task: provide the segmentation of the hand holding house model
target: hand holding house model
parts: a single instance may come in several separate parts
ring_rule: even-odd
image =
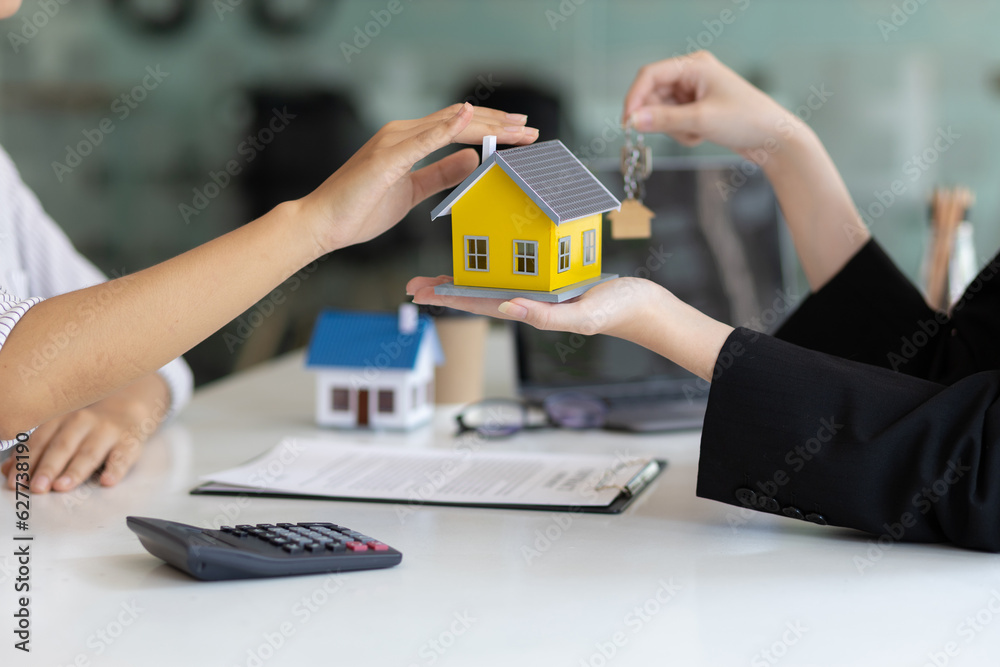
[[[453,282],[436,286],[435,294],[507,299],[520,297],[549,302],[560,302],[579,296],[592,287],[618,276],[601,273],[602,213],[619,209],[620,203],[559,140],[554,140],[496,151],[496,136],[484,137],[482,164],[431,212],[432,219],[448,214],[452,215]]]

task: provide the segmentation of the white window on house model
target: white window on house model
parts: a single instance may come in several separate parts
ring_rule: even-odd
[[[345,388],[334,388],[332,392],[332,410],[338,412],[349,411],[349,390]]]
[[[538,275],[537,263],[538,243],[533,241],[524,241],[514,240],[514,273],[524,275]]]
[[[559,237],[558,244],[558,272],[564,272],[570,269],[570,254],[571,250],[570,237]]]
[[[469,271],[489,271],[488,252],[488,237],[465,236],[465,268]]]
[[[596,230],[587,230],[583,232],[583,266],[594,264],[596,261],[597,256],[596,249]]]

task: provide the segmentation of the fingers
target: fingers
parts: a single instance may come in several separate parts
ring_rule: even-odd
[[[411,129],[404,133],[405,138],[393,145],[394,152],[405,162],[407,170],[414,164],[431,153],[453,142],[460,132],[466,128],[472,120],[473,116],[472,105],[464,104],[453,116]]]
[[[702,51],[687,55],[671,58],[647,65],[641,68],[631,86],[626,94],[622,122],[627,122],[640,108],[675,99],[679,101],[691,101],[694,97],[687,88],[696,88],[701,82],[700,70],[703,64],[713,57],[707,52]]]
[[[105,460],[103,470],[99,479],[102,486],[112,486],[122,479],[135,463],[141,454],[142,449],[141,443],[133,438],[120,441],[112,447]]]
[[[71,490],[90,477],[103,464],[105,469],[100,482],[108,487],[120,480],[137,459],[141,448],[136,440],[122,441],[123,432],[84,409],[43,425],[32,435],[30,449],[31,454],[29,472],[31,493],[43,494],[53,490],[62,492]],[[9,470],[8,484],[12,486],[17,470]]]
[[[638,109],[656,98],[655,91],[659,88],[670,89],[677,80],[681,76],[683,69],[675,59],[668,59],[647,65],[641,68],[626,94],[622,123],[627,122]]]
[[[539,131],[535,128],[522,125],[500,124],[473,118],[469,125],[451,140],[456,143],[481,144],[483,137],[490,135],[496,136],[498,145],[525,145],[534,142],[539,137]],[[417,131],[422,131],[440,124],[442,120],[432,120],[408,128],[405,133],[401,132],[394,135],[400,141]]]
[[[472,313],[505,319],[511,319],[499,311],[498,307],[505,300],[471,297],[464,297],[434,294],[434,287],[450,281],[451,276],[439,276],[435,278],[423,277],[412,278],[407,285],[407,294],[413,296],[413,302],[422,305],[433,305],[447,307]]]
[[[121,434],[116,429],[99,427],[90,432],[79,444],[62,473],[53,475],[52,489],[56,491],[65,492],[73,489],[93,475],[105,461],[110,451],[119,444]]]
[[[36,463],[31,480],[31,492],[36,493],[45,493],[53,489],[64,490],[75,487],[79,482],[70,486],[70,481],[62,479],[69,463],[78,455],[86,442],[86,456],[91,456],[95,445],[89,440],[97,419],[84,410],[65,416],[60,422],[57,430],[49,439],[43,451],[39,454],[33,454]],[[99,460],[91,471],[101,462]]]
[[[383,128],[387,144],[392,145],[398,144],[420,132],[439,126],[452,118],[464,108],[472,108],[472,117],[467,126],[450,140],[459,143],[479,144],[484,136],[492,135],[497,136],[497,144],[516,145],[530,144],[538,138],[539,133],[536,128],[526,127],[527,116],[520,114],[512,114],[483,107],[466,105],[453,105],[423,118],[414,120],[394,121]]]
[[[691,104],[681,105],[661,105],[641,107],[634,113],[633,118],[636,129],[641,132],[659,132],[667,134],[687,145],[695,145],[701,141],[701,131],[705,110],[700,106]]]
[[[455,137],[455,141],[461,143],[480,144],[484,136],[493,135],[497,137],[497,143],[503,145],[524,145],[532,143],[539,138],[539,129],[531,127],[508,124],[504,125],[476,120]]]
[[[652,283],[637,279],[616,279],[597,285],[580,296],[561,303],[552,303],[523,298],[516,298],[509,300],[468,297],[457,297],[434,294],[434,287],[451,279],[447,275],[434,278],[414,278],[407,284],[407,293],[413,295],[415,303],[449,307],[473,313],[522,322],[539,329],[592,335],[612,331],[623,321],[635,314],[635,304],[643,301],[644,288]]]
[[[520,298],[510,300],[473,297],[464,297],[434,294],[434,286],[451,281],[451,276],[438,276],[437,278],[417,277],[407,283],[407,293],[413,296],[414,303],[425,305],[436,305],[501,319],[521,321],[541,329],[552,329],[552,313],[556,311],[564,311],[564,319],[571,321],[573,317],[572,302],[558,304],[546,303]]]
[[[413,198],[410,206],[415,205],[430,196],[445,189],[460,184],[478,165],[478,156],[473,149],[464,149],[411,173],[411,179],[413,190]]]

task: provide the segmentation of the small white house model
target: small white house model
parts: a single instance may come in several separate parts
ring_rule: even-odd
[[[325,310],[317,319],[308,350],[306,366],[317,374],[316,419],[320,426],[408,429],[429,421],[433,415],[435,366],[443,363],[443,353],[432,319],[426,315],[419,315],[414,304],[403,304],[398,314]]]

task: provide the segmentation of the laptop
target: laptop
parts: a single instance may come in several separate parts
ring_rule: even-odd
[[[602,271],[625,276],[638,275],[661,284],[690,305],[723,322],[767,332],[773,331],[792,307],[797,261],[773,192],[761,169],[749,170],[740,158],[657,158],[645,186],[644,204],[655,212],[650,239],[612,240],[609,220],[604,222]],[[674,363],[638,345],[607,336],[584,336],[538,330],[520,323],[516,327],[519,394],[537,402],[562,392],[581,392],[602,398],[609,408],[606,428],[638,432],[664,431],[701,428],[707,403],[709,384]],[[588,165],[612,193],[622,193],[622,178],[617,160],[606,160]]]

